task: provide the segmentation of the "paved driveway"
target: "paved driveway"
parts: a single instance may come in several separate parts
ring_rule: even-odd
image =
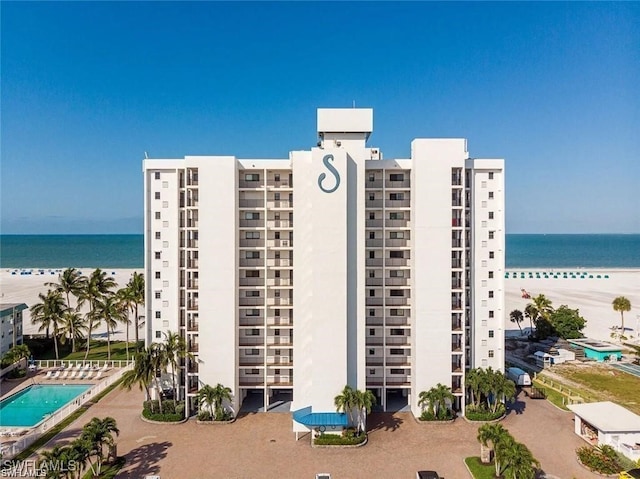
[[[127,456],[127,463],[119,478],[140,478],[157,473],[163,479],[218,478],[313,478],[316,472],[330,472],[334,479],[353,478],[413,478],[417,469],[435,469],[448,479],[465,479],[469,476],[463,464],[463,457],[479,454],[479,446],[476,440],[477,426],[459,420],[450,425],[418,425],[409,413],[372,414],[369,421],[370,433],[368,446],[356,449],[318,449],[310,447],[308,436],[297,442],[291,428],[290,415],[285,413],[255,413],[244,416],[231,425],[200,426],[191,421],[181,425],[156,425],[143,422],[139,417],[142,395],[137,391],[116,390],[96,405],[57,438],[55,442],[63,442],[75,436],[84,424],[94,416],[109,416],[115,417],[122,432],[118,440],[118,454]],[[522,415],[512,411],[503,423],[519,441],[525,442],[542,464],[544,471],[564,479],[586,479],[599,477],[587,472],[576,463],[574,449],[584,443],[573,432],[572,415],[559,410],[545,401],[525,399],[515,405]]]

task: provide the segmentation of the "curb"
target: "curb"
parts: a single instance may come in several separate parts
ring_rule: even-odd
[[[179,421],[157,421],[145,418],[141,412],[140,417],[144,422],[152,424],[163,425],[178,425],[183,424],[188,421],[188,418],[185,418]]]

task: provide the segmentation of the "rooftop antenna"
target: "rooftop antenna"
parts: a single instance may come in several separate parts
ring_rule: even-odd
[[[146,159],[148,159],[149,158],[147,152],[146,151],[144,152],[145,158]]]

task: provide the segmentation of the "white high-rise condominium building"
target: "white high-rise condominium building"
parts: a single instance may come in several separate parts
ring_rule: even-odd
[[[189,413],[195,410],[194,396],[201,385],[220,383],[233,389],[235,410],[247,399],[263,406],[284,399],[292,400],[291,409],[311,418],[316,413],[335,413],[334,398],[346,386],[373,391],[382,407],[388,410],[406,406],[419,416],[418,394],[440,383],[450,386],[456,397],[456,409],[465,410],[464,371],[476,367],[504,368],[504,160],[469,158],[466,139],[413,139],[410,159],[383,159],[380,149],[366,145],[374,124],[372,109],[318,109],[317,116],[319,143],[308,151],[292,151],[287,159],[241,159],[231,156],[187,156],[183,159],[145,159],[144,164],[145,200],[145,265],[147,281],[146,342],[162,341],[164,331],[180,332],[195,357],[186,361],[179,374]],[[294,421],[294,430],[304,430],[311,420]]]

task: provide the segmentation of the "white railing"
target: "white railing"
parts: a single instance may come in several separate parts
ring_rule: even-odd
[[[80,360],[36,360],[36,362],[38,369],[57,368],[66,369],[71,368],[75,368],[98,369],[102,367],[109,368],[124,368],[134,360],[86,360],[88,361]],[[134,352],[132,347],[132,357]]]
[[[4,461],[13,458],[32,444],[50,429],[62,421],[86,403],[91,400],[108,387],[120,379],[124,373],[132,367],[133,363],[127,365],[125,361],[88,361],[95,363],[104,362],[115,363],[121,362],[125,365],[119,369],[105,379],[94,385],[73,400],[58,410],[29,431],[27,435],[21,436],[13,443],[2,448],[0,452]],[[20,428],[15,428],[15,433],[20,434]]]

